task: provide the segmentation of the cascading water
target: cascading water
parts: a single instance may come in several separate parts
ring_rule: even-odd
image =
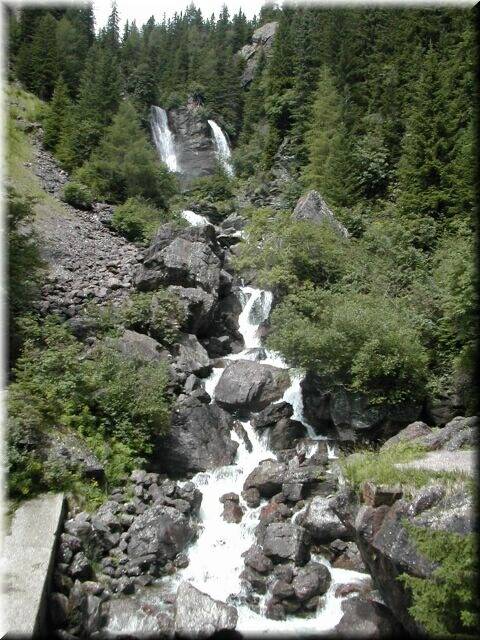
[[[188,222],[193,226],[201,226],[205,225],[210,224],[209,220],[205,217],[190,210],[183,210],[180,215],[184,219]]]
[[[231,151],[226,137],[222,130],[216,122],[212,120],[208,120],[208,124],[210,125],[213,134],[216,154],[220,162],[226,173],[230,176],[234,176],[234,171],[231,162]]]
[[[160,107],[152,105],[151,110],[150,125],[155,146],[161,159],[167,166],[170,171],[175,172],[180,172],[178,161],[176,156],[173,136],[168,125],[168,119],[166,111]]]
[[[196,543],[190,549],[188,567],[179,572],[174,580],[178,582],[186,580],[214,598],[225,601],[228,597],[242,594],[240,575],[244,567],[242,553],[255,543],[255,530],[263,504],[256,508],[250,508],[240,499],[245,514],[239,524],[225,522],[222,517],[223,506],[219,497],[228,492],[234,492],[240,495],[247,475],[265,458],[276,458],[276,454],[270,450],[266,442],[266,435],[259,436],[249,421],[244,421],[243,426],[252,444],[252,451],[248,451],[243,441],[232,431],[231,437],[239,443],[236,464],[197,474],[192,480],[202,492],[203,498],[200,516],[203,528]],[[335,592],[340,583],[365,581],[368,577],[357,572],[332,568],[320,557],[313,558],[328,565],[332,576],[332,583],[316,615],[309,618],[290,617],[285,621],[275,621],[253,611],[245,604],[236,604],[239,616],[236,630],[245,635],[294,633],[313,634],[332,629],[342,616],[341,598],[335,598]],[[242,287],[240,293],[242,311],[239,317],[239,330],[244,339],[244,350],[239,354],[227,356],[226,360],[251,359],[262,345],[258,329],[263,322],[268,319],[272,302],[272,293],[251,287]],[[303,416],[303,406],[300,386],[301,376],[294,377],[291,387],[285,392],[284,399],[293,404],[295,420]],[[215,389],[224,368],[215,368],[204,385],[214,402]],[[265,357],[259,360],[287,368],[286,363],[276,354],[265,350]],[[260,601],[260,611],[264,610],[265,602]]]
[[[267,434],[259,435],[248,420],[242,423],[252,445],[251,452],[233,430],[230,437],[239,443],[236,464],[196,474],[191,480],[203,494],[200,513],[201,531],[197,540],[189,549],[189,565],[170,579],[164,578],[157,587],[149,587],[135,605],[139,612],[124,619],[118,616],[110,624],[108,629],[112,634],[130,632],[136,636],[156,633],[155,625],[147,621],[140,610],[148,603],[162,609],[165,590],[174,592],[182,581],[187,581],[212,597],[222,601],[242,595],[241,573],[244,568],[242,553],[255,543],[255,529],[259,520],[260,511],[266,500],[258,508],[249,508],[240,497],[240,504],[245,509],[241,523],[227,523],[222,516],[223,506],[219,499],[226,493],[235,492],[240,496],[245,479],[262,460],[277,456],[267,445]],[[266,596],[260,598],[258,614],[240,600],[234,602],[238,612],[237,630],[244,636],[280,636],[284,634],[314,635],[331,630],[339,621],[343,613],[341,608],[342,598],[336,597],[335,593],[340,584],[359,583],[370,580],[368,575],[348,570],[334,568],[321,556],[312,553],[312,560],[324,563],[329,569],[332,579],[330,587],[322,599],[317,612],[306,618],[292,616],[282,621],[270,619],[264,616]],[[262,346],[258,328],[268,318],[272,302],[272,293],[251,287],[242,287],[240,291],[242,310],[239,316],[239,330],[244,339],[245,347],[241,353],[226,356],[225,360],[252,359]],[[293,405],[295,419],[303,419],[303,405],[300,386],[301,375],[294,375],[291,385],[282,398]],[[215,368],[205,383],[205,388],[214,403],[215,389],[224,368]],[[276,354],[264,349],[262,361],[286,368],[287,364]],[[313,443],[308,456],[314,453],[317,446]]]

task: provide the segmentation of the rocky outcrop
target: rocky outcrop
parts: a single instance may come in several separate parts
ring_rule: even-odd
[[[233,463],[238,444],[230,439],[230,434],[233,424],[233,420],[231,416],[216,404],[206,404],[193,396],[180,396],[172,411],[172,417],[169,432],[166,436],[158,438],[153,458],[153,466],[160,470],[177,476],[190,472],[194,473]]]
[[[402,498],[392,503],[387,493],[387,503],[377,502],[375,506],[360,503],[353,492],[346,490],[338,494],[331,502],[331,507],[349,531],[353,533],[363,559],[385,603],[405,629],[414,636],[425,634],[424,627],[414,619],[409,611],[411,604],[410,594],[397,578],[404,573],[429,580],[438,565],[419,551],[408,529],[410,525],[424,529],[449,532],[465,535],[475,530],[472,498],[466,486],[461,484],[451,490],[446,490],[444,486],[432,484],[413,492],[412,498]]]
[[[98,458],[88,446],[86,442],[72,432],[62,431],[59,427],[56,430],[44,435],[41,442],[40,457],[53,466],[59,466],[71,471],[78,472],[86,478],[93,479],[100,482],[104,481],[105,470],[103,465]]]
[[[192,179],[213,174],[216,170],[217,160],[211,130],[204,112],[201,102],[190,97],[186,105],[173,108],[168,111],[168,117],[170,128],[174,136],[176,153],[183,181],[189,183]]]
[[[237,624],[238,616],[236,608],[214,599],[199,590],[187,582],[182,582],[178,588],[175,609],[175,634],[182,638],[207,638],[218,632],[234,630]]]
[[[313,190],[300,198],[297,203],[293,212],[293,219],[298,221],[305,220],[319,224],[327,224],[341,237],[347,238],[349,234],[347,230],[335,217],[333,213],[329,208],[325,201],[317,191]]]
[[[264,56],[268,59],[271,53],[275,34],[278,27],[278,22],[269,22],[256,29],[252,36],[252,43],[246,45],[240,50],[239,54],[246,62],[241,81],[242,87],[247,87],[253,79],[261,57]]]
[[[211,369],[210,359],[205,349],[199,342],[195,335],[189,334],[183,334],[178,340],[174,348],[174,367],[184,374],[188,375],[193,374],[200,377],[205,377],[210,373]]]
[[[121,336],[117,337],[106,337],[105,345],[117,351],[127,359],[137,361],[144,363],[158,363],[163,362],[169,365],[172,359],[169,353],[163,347],[163,346],[151,337],[144,334],[129,330],[125,330]]]
[[[304,512],[299,515],[297,522],[303,526],[309,533],[312,539],[319,544],[323,544],[331,542],[336,539],[348,539],[348,532],[346,528],[335,513],[331,509],[328,498],[320,496],[314,496],[311,500]]]
[[[380,603],[372,600],[357,596],[357,597],[346,599],[342,604],[343,615],[340,621],[336,626],[334,630],[335,637],[352,638],[358,637],[363,639],[368,638],[376,639],[397,637],[399,632],[398,625],[394,617],[387,607]]]
[[[280,399],[290,383],[289,375],[285,370],[269,365],[252,361],[236,360],[229,363],[223,372],[215,391],[216,402],[227,410],[244,414],[250,411],[260,411],[276,400]]]
[[[385,405],[371,405],[365,395],[357,392],[351,392],[341,385],[331,383],[314,374],[310,373],[305,376],[301,386],[304,404],[304,414],[309,423],[313,425],[320,434],[329,435],[341,441],[355,441],[385,439],[394,435],[407,425],[418,419],[422,410],[421,405],[407,403],[402,405],[389,406]]]
[[[169,291],[175,294],[184,310],[184,320],[181,328],[188,333],[199,335],[205,334],[209,330],[212,320],[217,298],[215,294],[209,293],[200,288],[185,287],[172,285],[168,287]]]

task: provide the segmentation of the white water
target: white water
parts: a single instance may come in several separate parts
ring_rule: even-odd
[[[231,162],[231,151],[226,137],[222,130],[216,122],[212,120],[207,120],[212,130],[216,154],[220,162],[226,173],[230,176],[234,176],[234,171]]]
[[[211,223],[209,221],[206,217],[189,210],[183,210],[180,215],[184,219],[188,222],[193,226],[203,226]]]
[[[158,153],[161,159],[167,166],[170,171],[175,172],[180,171],[178,162],[175,151],[174,139],[168,125],[168,119],[166,111],[160,107],[156,106],[151,106],[151,112],[150,125],[154,142]]]
[[[260,436],[247,420],[243,425],[252,445],[252,451],[248,452],[246,446],[232,430],[231,437],[239,443],[236,464],[197,474],[191,481],[202,491],[203,497],[200,515],[203,530],[189,552],[189,565],[174,577],[175,584],[185,579],[202,591],[219,600],[226,601],[229,596],[242,594],[240,574],[244,568],[242,553],[255,543],[254,532],[262,505],[254,509],[248,508],[241,497],[239,502],[246,512],[240,524],[225,522],[222,517],[223,506],[219,497],[228,492],[235,492],[240,496],[246,476],[264,459],[277,457],[266,445],[266,434]],[[291,616],[284,621],[276,621],[254,612],[246,604],[236,604],[239,614],[236,630],[246,635],[316,634],[330,630],[338,623],[342,615],[341,604],[342,598],[335,598],[335,591],[340,584],[370,580],[368,575],[329,567],[332,575],[332,582],[328,591],[322,598],[317,612],[307,619]],[[243,308],[239,318],[239,329],[244,339],[245,347],[241,354],[229,355],[226,359],[251,359],[251,349],[261,348],[261,339],[258,333],[259,325],[268,318],[272,302],[272,293],[249,287],[242,287],[240,297]],[[293,418],[303,420],[303,404],[300,386],[301,375],[296,374],[283,399],[291,403],[294,409]],[[224,368],[215,368],[204,386],[214,401],[215,388]],[[287,368],[286,363],[276,354],[266,351],[266,357],[261,360]],[[264,609],[266,597],[260,599],[260,611]],[[328,565],[322,557],[314,557],[318,560]],[[317,439],[312,427],[306,425]],[[314,453],[314,444],[309,456]]]

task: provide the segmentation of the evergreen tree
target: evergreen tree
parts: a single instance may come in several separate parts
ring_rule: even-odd
[[[52,100],[49,105],[48,112],[44,122],[44,143],[46,148],[53,150],[57,145],[59,141],[71,108],[71,102],[69,98],[67,86],[61,75],[55,87]]]

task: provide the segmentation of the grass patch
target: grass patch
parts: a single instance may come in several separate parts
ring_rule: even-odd
[[[458,483],[460,476],[468,481],[468,476],[454,472],[434,471],[423,469],[408,469],[395,467],[399,463],[405,463],[425,457],[427,450],[419,444],[410,442],[401,442],[384,450],[367,449],[338,460],[346,480],[353,488],[358,490],[364,481],[369,481],[379,484],[398,484],[415,489],[425,486],[434,480],[444,484],[451,484]]]

